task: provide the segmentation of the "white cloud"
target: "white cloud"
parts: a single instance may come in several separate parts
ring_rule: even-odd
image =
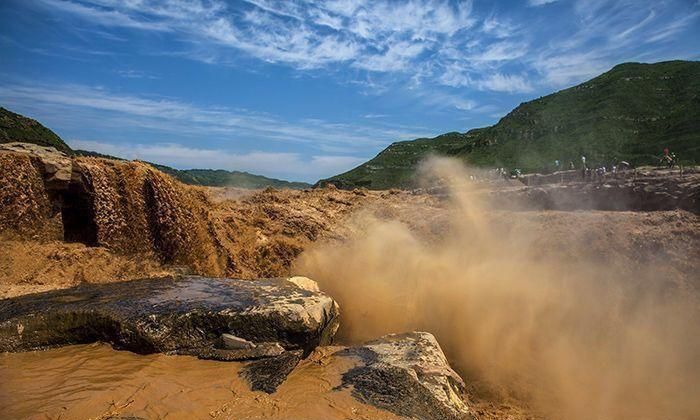
[[[255,151],[244,153],[235,153],[221,149],[195,148],[173,143],[146,144],[136,143],[127,143],[123,144],[98,141],[73,139],[68,141],[69,145],[76,149],[88,150],[132,160],[136,159],[163,164],[181,169],[203,168],[245,171],[251,173],[296,180],[315,181],[321,178],[347,171],[367,160],[359,157],[328,155],[315,155],[305,158],[300,153],[286,153]]]
[[[330,122],[317,119],[307,119],[290,122],[268,114],[251,112],[247,110],[197,106],[168,98],[149,98],[120,94],[82,85],[65,85],[47,86],[23,84],[0,85],[0,99],[4,104],[22,107],[42,105],[45,109],[72,109],[74,114],[87,110],[105,112],[114,117],[123,116],[138,120],[139,126],[164,131],[183,133],[205,133],[232,136],[239,138],[261,138],[269,141],[310,144],[321,149],[330,143],[360,150],[364,147],[377,147],[389,140],[411,137],[413,130],[423,133],[425,129],[397,125],[388,127],[362,126]]]
[[[490,16],[485,18],[482,24],[482,29],[485,33],[493,36],[497,38],[507,38],[513,36],[519,29],[517,26],[508,21],[502,20],[493,15]]]
[[[533,91],[533,87],[523,76],[517,75],[510,75],[498,73],[489,76],[475,83],[479,89],[501,92],[516,93],[525,93]]]
[[[540,6],[556,2],[557,0],[528,0],[528,4],[531,6]]]
[[[0,103],[7,107],[39,118],[60,121],[64,126],[79,129],[85,126],[85,121],[95,120],[100,122],[93,127],[104,132],[101,152],[111,154],[104,145],[134,128],[140,132],[139,137],[128,141],[140,145],[136,150],[143,154],[137,158],[162,157],[169,160],[153,160],[182,167],[191,167],[194,163],[188,163],[188,157],[196,157],[203,167],[213,167],[205,164],[210,157],[212,163],[220,162],[216,156],[221,150],[198,149],[190,155],[182,147],[174,148],[171,143],[164,149],[148,145],[162,138],[176,138],[180,140],[221,144],[224,149],[237,152],[222,152],[233,166],[218,167],[241,170],[238,166],[249,159],[248,166],[253,165],[261,174],[282,176],[320,173],[324,177],[334,174],[331,169],[360,162],[356,155],[364,156],[378,151],[393,141],[410,139],[434,133],[426,128],[396,124],[368,118],[361,124],[352,124],[308,118],[291,121],[270,114],[215,106],[199,106],[170,98],[158,98],[119,94],[102,89],[83,85],[41,85],[16,82],[0,85]],[[251,147],[262,149],[274,149],[301,150],[291,153],[250,152]],[[292,161],[304,166],[319,164],[316,168],[299,169],[295,172],[283,167]],[[274,160],[287,162],[275,171]],[[319,156],[318,160],[303,160],[301,156]],[[120,150],[119,156],[132,156]]]
[[[330,0],[322,2],[309,0],[247,0],[235,4],[222,0],[36,0],[38,4],[54,12],[74,17],[104,33],[113,27],[171,36],[179,50],[159,51],[152,53],[177,55],[213,64],[240,63],[242,57],[283,65],[305,71],[322,69],[346,77],[371,87],[365,93],[387,92],[386,85],[413,93],[420,84],[427,88],[451,88],[456,96],[464,96],[466,89],[518,92],[529,92],[539,88],[546,89],[580,81],[600,70],[641,55],[640,49],[658,48],[678,38],[697,24],[700,17],[697,7],[681,0],[666,0],[664,4],[631,0],[572,0],[556,8],[562,23],[522,17],[533,14],[516,7],[479,16],[470,1],[430,0]],[[544,6],[558,0],[527,0],[522,6]],[[696,57],[697,51],[685,51],[679,58]],[[577,60],[585,55],[591,61]]]
[[[248,7],[235,7],[221,0],[199,1],[176,1],[144,0],[123,2],[115,0],[86,0],[80,3],[70,0],[39,0],[52,10],[81,18],[89,24],[127,28],[145,31],[173,32],[193,46],[190,58],[211,63],[218,62],[225,53],[216,48],[231,48],[266,62],[284,63],[299,69],[310,69],[346,63],[356,68],[378,73],[407,72],[420,61],[419,56],[425,51],[438,52],[443,43],[461,42],[457,32],[471,28],[475,22],[471,15],[471,1],[453,3],[448,0],[412,0],[404,2],[363,0],[319,2],[307,0],[276,2],[264,0],[246,0]],[[201,51],[206,48],[210,50],[208,54]]]
[[[581,82],[592,77],[596,76],[622,62],[642,60],[658,61],[668,56],[677,59],[694,58],[694,51],[684,51],[680,49],[671,49],[671,54],[663,51],[670,45],[669,41],[676,39],[684,31],[690,30],[700,19],[700,12],[688,10],[682,2],[669,0],[662,6],[654,2],[641,2],[634,0],[577,0],[573,2],[576,19],[572,20],[571,31],[567,36],[551,37],[549,42],[535,54],[531,54],[523,58],[526,63],[542,75],[540,84],[550,87],[561,87]],[[655,54],[647,54],[655,50]]]
[[[415,95],[426,104],[437,109],[450,109],[460,111],[471,111],[476,109],[478,104],[474,100],[442,90],[435,90],[431,89],[427,90],[423,89],[415,92]]]
[[[593,51],[588,53],[560,54],[539,58],[535,65],[544,76],[546,81],[550,84],[557,86],[564,86],[593,77],[609,69],[609,64],[600,56]]]
[[[472,87],[481,90],[512,93],[526,93],[534,90],[532,84],[522,75],[503,74],[497,72],[475,79],[466,71],[458,65],[447,67],[445,73],[440,77],[440,82],[445,85],[455,87]]]

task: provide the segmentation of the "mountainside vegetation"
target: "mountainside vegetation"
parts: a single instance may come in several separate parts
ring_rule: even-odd
[[[203,186],[234,187],[252,189],[257,189],[270,187],[279,188],[302,189],[312,186],[307,183],[286,181],[240,171],[234,171],[203,169],[195,169],[179,170],[167,166],[149,162],[145,162],[187,184]],[[96,152],[83,150],[72,150],[58,135],[35,120],[10,111],[0,106],[0,143],[20,142],[52,147],[71,156],[87,156],[118,160],[125,160],[117,157]]]
[[[195,185],[221,187],[230,186],[249,189],[257,189],[270,187],[277,188],[302,189],[311,187],[313,185],[302,182],[296,182],[270,178],[241,171],[235,171],[204,169],[195,169],[179,170],[162,165],[156,164],[151,164],[156,168],[178,179],[185,184]]]
[[[630,63],[620,64],[604,74],[584,83],[520,105],[493,126],[471,130],[465,133],[448,133],[435,137],[393,143],[371,160],[347,172],[319,182],[332,183],[341,188],[365,187],[375,189],[414,186],[416,165],[428,155],[455,156],[474,166],[495,168],[520,169],[524,172],[539,172],[551,170],[556,159],[566,166],[571,162],[579,165],[581,156],[586,156],[589,165],[608,165],[617,160],[624,160],[634,165],[655,164],[666,146],[676,154],[681,163],[700,164],[700,62],[671,61],[652,64]]]
[[[40,145],[53,147],[60,151],[70,154],[72,154],[72,150],[58,135],[35,120],[12,112],[0,106],[0,143],[19,142],[31,143]]]

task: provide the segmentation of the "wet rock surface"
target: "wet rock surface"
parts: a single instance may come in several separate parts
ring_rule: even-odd
[[[334,300],[323,293],[307,291],[284,279],[271,279],[254,281],[195,277],[187,277],[176,280],[167,278],[138,280],[111,284],[94,284],[0,300],[0,352],[10,352],[100,341],[111,343],[114,347],[144,354],[158,352],[194,355],[222,360],[241,360],[238,356],[222,348],[221,334],[231,334],[254,343],[267,343],[245,351],[259,352],[250,357],[262,357],[279,353],[279,349],[301,350],[305,355],[318,345],[328,344],[337,330],[339,310]]]
[[[260,343],[255,346],[256,347],[235,349],[224,349],[214,348],[204,349],[197,355],[201,359],[215,360],[222,361],[239,361],[262,358],[279,356],[285,352],[285,350],[278,342],[271,342],[269,343]]]
[[[453,371],[434,336],[425,332],[413,332],[401,334],[391,334],[357,347],[350,347],[336,353],[333,357],[348,357],[359,358],[361,365],[351,369],[343,374],[341,387],[352,387],[352,395],[361,401],[389,411],[399,416],[421,419],[471,419],[470,411],[462,399],[464,384],[458,374]]]
[[[288,351],[276,357],[263,359],[249,363],[240,371],[240,376],[248,382],[252,391],[262,391],[270,394],[275,392],[297,365],[302,358],[303,354],[300,350]]]

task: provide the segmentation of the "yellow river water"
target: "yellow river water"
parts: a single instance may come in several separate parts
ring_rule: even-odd
[[[150,419],[369,419],[390,419],[397,418],[389,413],[364,404],[353,398],[349,390],[334,390],[341,382],[341,374],[358,363],[350,358],[331,356],[339,347],[319,348],[300,364],[273,395],[250,391],[248,385],[237,376],[242,363],[207,361],[188,356],[140,355],[124,351],[115,351],[108,344],[96,344],[71,346],[45,351],[0,354],[0,419],[105,419],[114,416],[132,416]]]

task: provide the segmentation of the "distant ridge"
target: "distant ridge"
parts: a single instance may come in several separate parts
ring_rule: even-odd
[[[163,165],[145,162],[187,184],[205,186],[224,186],[253,189],[270,187],[279,188],[302,189],[312,187],[309,183],[286,181],[253,174],[247,172],[204,169],[197,169],[179,170]],[[98,157],[119,160],[125,159],[90,151],[71,149],[58,135],[35,120],[10,111],[0,106],[0,143],[21,142],[53,147],[69,155]]]
[[[620,64],[609,71],[587,82],[520,105],[493,126],[474,129],[464,133],[451,132],[436,137],[393,143],[371,160],[347,172],[318,182],[322,185],[330,182],[341,188],[365,187],[375,189],[413,187],[416,164],[430,154],[457,157],[475,166],[518,168],[528,173],[552,167],[554,160],[560,160],[565,165],[572,161],[578,164],[581,155],[585,155],[591,165],[608,164],[614,159],[623,159],[635,165],[654,163],[665,147],[669,147],[685,163],[700,164],[700,62],[671,61],[652,64],[630,63]]]
[[[241,171],[211,170],[213,169],[195,169],[179,170],[162,165],[152,164],[158,169],[173,176],[184,183],[192,185],[210,186],[221,187],[225,186],[252,189],[256,189],[269,187],[278,188],[303,189],[313,187],[309,183],[289,181],[276,179]]]

